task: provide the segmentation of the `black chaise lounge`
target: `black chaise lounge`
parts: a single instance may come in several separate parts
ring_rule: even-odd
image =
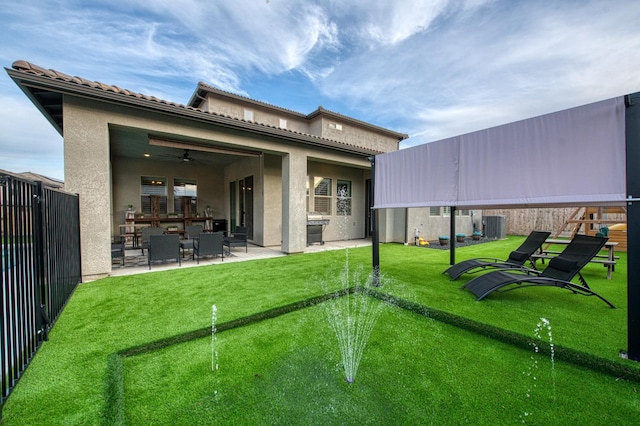
[[[547,267],[542,272],[524,267],[516,269],[492,271],[474,278],[461,287],[470,291],[480,300],[495,291],[505,291],[530,286],[553,286],[563,288],[582,295],[595,296],[614,308],[614,305],[601,296],[591,290],[580,271],[605,245],[608,238],[582,235],[576,235],[561,254],[551,259]],[[581,284],[577,284],[570,282],[577,274]]]
[[[550,235],[550,232],[532,231],[520,247],[510,253],[507,260],[502,260],[494,258],[476,258],[463,261],[451,266],[442,273],[450,275],[451,280],[455,280],[465,273],[476,273],[486,269],[500,269],[521,268],[540,247]]]

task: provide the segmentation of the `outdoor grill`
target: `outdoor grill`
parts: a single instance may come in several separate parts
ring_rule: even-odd
[[[307,217],[307,245],[318,243],[322,245],[324,242],[322,236],[323,230],[325,226],[329,224],[329,219],[323,219],[322,215],[314,213],[310,213]]]

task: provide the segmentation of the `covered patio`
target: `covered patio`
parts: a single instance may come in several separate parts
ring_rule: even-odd
[[[275,246],[265,247],[249,244],[247,252],[242,249],[233,249],[230,256],[225,255],[224,260],[220,257],[204,257],[197,263],[191,258],[191,254],[187,252],[180,265],[175,261],[172,262],[154,263],[150,270],[147,265],[146,255],[142,255],[140,249],[127,248],[125,251],[125,260],[123,264],[119,258],[113,260],[111,276],[122,276],[169,270],[179,268],[187,268],[217,264],[238,262],[262,259],[266,259],[287,256],[282,251],[281,246]],[[304,251],[303,254],[315,253],[326,251],[371,246],[371,238],[360,239],[329,241],[322,244],[312,244],[307,246]]]

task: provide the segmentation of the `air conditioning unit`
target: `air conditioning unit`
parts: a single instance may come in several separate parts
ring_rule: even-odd
[[[505,239],[507,229],[506,216],[483,216],[484,231],[485,235],[488,239]]]

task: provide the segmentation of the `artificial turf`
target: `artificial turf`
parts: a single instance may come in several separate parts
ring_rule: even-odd
[[[211,341],[206,336],[123,356],[123,351],[210,328],[212,303],[218,306],[218,323],[227,323],[326,294],[340,287],[333,278],[345,263],[345,250],[199,267],[100,280],[80,286],[3,409],[4,424],[267,424],[377,424],[383,419],[401,419],[406,423],[459,423],[494,424],[515,422],[556,424],[572,421],[588,424],[590,419],[624,423],[640,415],[637,382],[627,377],[615,377],[558,360],[555,369],[555,387],[549,381],[548,355],[493,339],[490,330],[531,338],[541,317],[549,320],[556,346],[638,372],[637,363],[618,358],[626,343],[626,255],[621,255],[612,280],[606,280],[606,270],[600,265],[588,265],[583,272],[591,287],[618,306],[613,310],[599,300],[555,288],[532,288],[492,295],[479,303],[457,283],[440,273],[448,266],[449,252],[387,243],[381,247],[381,269],[386,279],[381,291],[403,301],[486,326],[485,332],[468,330],[390,305],[376,326],[364,354],[356,383],[347,385],[341,372],[339,352],[320,306],[305,307],[274,318],[229,329],[219,334],[220,371],[211,372]],[[502,258],[523,240],[520,236],[458,250],[458,259],[492,256]],[[349,249],[349,262],[354,268],[371,265],[371,248]],[[106,387],[105,383],[122,383],[122,387]],[[541,385],[533,387],[532,371]]]

